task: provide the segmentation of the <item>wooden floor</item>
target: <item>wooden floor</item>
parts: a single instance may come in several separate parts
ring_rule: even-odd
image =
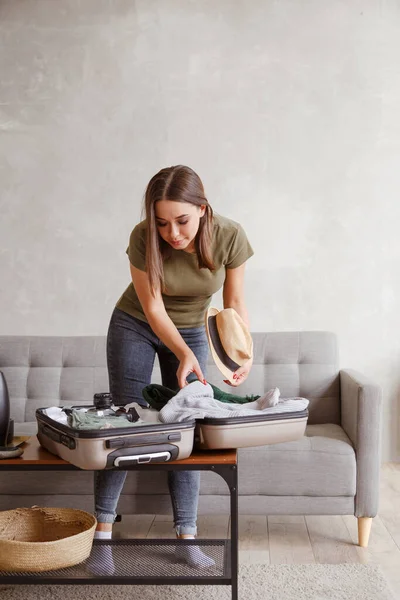
[[[313,563],[366,563],[379,564],[400,600],[400,463],[388,463],[382,466],[380,504],[378,516],[374,518],[368,548],[364,549],[357,546],[357,519],[353,516],[239,516],[239,559],[241,564],[255,563],[274,564]],[[115,525],[114,537],[174,538],[171,516],[138,515],[124,517],[122,522]],[[229,529],[229,518],[224,516],[198,516],[198,537],[207,539],[228,537]]]

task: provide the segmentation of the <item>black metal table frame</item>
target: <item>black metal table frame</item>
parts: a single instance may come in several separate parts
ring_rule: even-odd
[[[159,470],[163,471],[176,470],[212,471],[221,476],[228,485],[230,493],[230,515],[231,519],[230,538],[226,550],[229,560],[225,561],[224,576],[207,576],[151,577],[98,576],[87,578],[52,577],[35,574],[36,576],[20,574],[11,575],[0,575],[0,584],[59,584],[75,584],[140,585],[231,585],[231,600],[238,600],[238,479],[237,464],[188,463],[182,464],[178,462],[145,465],[147,464],[124,466],[124,470]],[[24,470],[37,471],[81,470],[70,463],[60,465],[39,463],[35,464],[4,464],[0,463],[0,471],[19,471]],[[166,543],[166,540],[160,540],[152,539],[152,543]],[[210,544],[227,540],[209,540]],[[120,540],[114,540],[112,544],[118,544]]]

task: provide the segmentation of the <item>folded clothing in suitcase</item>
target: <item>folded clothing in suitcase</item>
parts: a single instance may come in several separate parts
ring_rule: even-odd
[[[195,446],[200,449],[222,449],[248,447],[293,441],[303,437],[308,419],[308,400],[304,398],[281,398],[278,387],[261,396],[253,396],[235,399],[233,395],[224,393],[214,386],[195,381],[182,388],[176,395],[167,388],[154,384],[144,388],[143,396],[151,404],[160,408],[160,420],[164,423],[196,419]],[[225,401],[217,400],[215,396],[225,397]],[[226,401],[226,396],[231,402]]]
[[[157,411],[136,406],[140,419],[134,425],[121,418],[121,427],[117,427],[102,429],[79,429],[58,421],[45,414],[50,409],[44,408],[36,409],[36,418],[38,426],[37,436],[41,445],[52,453],[82,469],[93,470],[100,470],[117,467],[122,470],[129,465],[145,463],[162,462],[187,458],[191,453],[193,448],[195,420],[187,420],[183,422],[164,424],[159,421]]]

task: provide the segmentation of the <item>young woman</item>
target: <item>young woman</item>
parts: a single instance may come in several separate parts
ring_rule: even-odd
[[[110,389],[115,405],[124,405],[133,402],[146,405],[141,393],[143,388],[150,383],[155,356],[158,355],[163,385],[172,389],[182,388],[194,378],[205,382],[208,345],[204,322],[205,313],[213,294],[223,286],[223,308],[233,307],[248,325],[248,317],[244,299],[243,286],[245,263],[253,251],[241,226],[230,219],[214,214],[205,196],[203,185],[198,175],[187,166],[178,165],[160,170],[150,181],[145,192],[145,219],[132,230],[127,251],[130,263],[131,282],[117,303],[110,321],[107,342],[107,355]],[[193,538],[197,532],[196,528],[200,473],[191,471],[169,472],[168,482],[172,503],[177,538]],[[126,471],[98,471],[95,476],[95,512],[98,522],[96,537],[110,538],[118,501],[126,476]],[[195,546],[184,546],[181,558],[193,566],[204,567],[211,566],[214,562]],[[233,386],[239,386],[246,378],[252,366],[251,359],[235,373]]]

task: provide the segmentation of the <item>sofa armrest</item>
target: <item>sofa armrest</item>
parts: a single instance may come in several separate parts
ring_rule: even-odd
[[[353,444],[356,452],[357,470],[355,517],[373,517],[377,515],[379,495],[379,484],[381,460],[381,422],[382,394],[381,387],[354,370],[340,370],[341,412],[341,425]]]

